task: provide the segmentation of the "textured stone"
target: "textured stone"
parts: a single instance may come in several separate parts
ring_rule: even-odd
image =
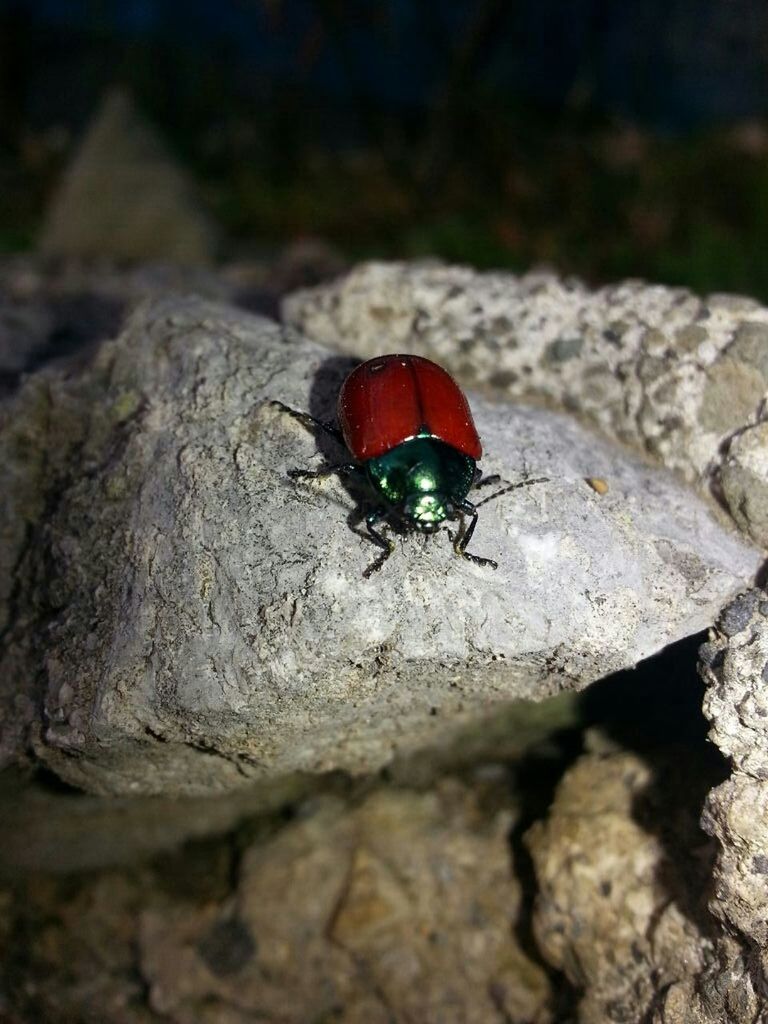
[[[2,620],[10,628],[0,673],[1,749],[11,758],[30,737],[38,757],[75,785],[99,792],[199,793],[237,788],[259,778],[341,769],[363,773],[420,748],[512,699],[542,699],[565,688],[577,689],[707,625],[723,602],[756,571],[760,556],[720,527],[702,502],[662,471],[649,468],[556,414],[473,401],[488,456],[483,469],[513,480],[525,470],[550,482],[515,491],[483,509],[473,548],[500,561],[498,573],[457,559],[446,537],[405,537],[377,577],[361,578],[376,552],[347,522],[355,501],[334,479],[297,485],[285,477],[288,466],[318,464],[317,440],[271,402],[276,398],[327,417],[348,364],[270,323],[221,307],[173,299],[140,309],[117,342],[105,344],[82,375],[53,369],[32,376],[5,409],[2,430]],[[606,479],[610,491],[601,497],[584,478]],[[340,456],[321,439],[325,457]]]
[[[765,883],[768,872],[768,774],[765,754],[768,731],[763,675],[768,658],[768,605],[764,591],[750,589],[728,605],[701,651],[700,670],[708,687],[703,708],[711,723],[710,737],[731,760],[732,776],[714,787],[723,772],[705,749],[645,750],[639,754],[619,750],[596,734],[587,738],[590,752],[581,757],[559,783],[551,811],[526,834],[539,885],[534,912],[534,929],[543,955],[579,990],[578,1024],[632,1024],[640,1020],[663,1024],[756,1024],[768,1016],[768,897]],[[707,791],[701,825],[696,821],[703,793]]]
[[[735,971],[743,976],[747,1010],[758,1002],[764,1015],[768,1013],[768,892],[765,881],[768,858],[768,709],[765,680],[768,663],[768,607],[764,590],[753,590],[741,595],[724,611],[710,637],[709,646],[716,654],[701,660],[700,671],[708,687],[703,708],[711,723],[710,737],[732,762],[732,776],[709,794],[703,815],[703,827],[718,840],[719,852],[714,869],[714,885],[709,907],[737,942],[730,959],[736,964]],[[753,1020],[745,1013],[736,1020]]]
[[[353,800],[358,789],[368,785],[368,780],[354,780],[340,773],[329,775],[291,775],[281,779],[267,778],[226,794],[181,797],[177,795],[135,796],[91,795],[60,786],[53,787],[41,779],[6,770],[0,774],[0,817],[5,833],[0,848],[0,878],[18,879],[32,872],[47,872],[58,875],[120,865],[129,865],[204,837],[223,835],[245,817],[258,814],[264,816],[316,793],[332,793]],[[387,778],[394,784],[429,789],[448,773],[471,772],[478,763],[493,773],[505,762],[518,762],[561,730],[574,728],[579,720],[579,694],[566,692],[540,703],[519,701],[475,718],[469,725],[450,730],[439,744],[393,760],[387,768]]]
[[[292,295],[284,302],[284,318],[315,340],[364,356],[387,350],[413,352],[435,358],[468,384],[487,387],[508,397],[535,399],[578,413],[607,434],[649,452],[685,477],[723,495],[738,524],[763,546],[768,546],[764,493],[765,433],[754,434],[744,470],[739,470],[739,447],[736,443],[727,487],[719,487],[720,468],[731,437],[765,421],[768,390],[768,310],[750,299],[716,295],[702,299],[685,290],[628,281],[592,292],[576,281],[537,271],[518,278],[508,273],[481,273],[455,266],[372,263],[358,267],[338,282]]]
[[[711,952],[714,933],[702,900],[712,859],[711,845],[697,827],[695,806],[690,805],[696,769],[686,749],[657,753],[651,758],[610,748],[585,755],[563,776],[547,819],[536,823],[525,836],[535,865],[538,888],[534,910],[534,930],[540,948],[550,965],[563,972],[579,993],[578,1024],[631,1024],[648,1019],[662,992],[685,983],[703,969]],[[593,738],[591,746],[601,748],[604,743]]]
[[[191,909],[183,906],[143,915],[141,934],[142,964],[153,1006],[183,1024],[199,1020],[200,1006],[233,1004],[253,1015],[299,1023],[335,1011],[344,1022],[417,1021],[444,1024],[546,1021],[548,990],[545,973],[516,946],[509,924],[520,904],[519,888],[510,875],[506,836],[511,820],[504,812],[488,823],[462,789],[446,784],[436,793],[421,795],[392,792],[373,795],[354,814],[326,801],[265,844],[249,848],[241,864],[237,903],[239,951],[248,935],[255,954],[237,971],[231,970],[232,943],[218,953],[216,964],[202,954],[227,908]]]
[[[768,422],[764,421],[746,429],[735,437],[729,446],[720,470],[720,485],[726,501],[737,523],[758,542],[764,543],[768,533]]]
[[[768,661],[768,618],[760,607],[763,591],[753,590],[737,597],[723,612],[708,644],[709,650],[700,670],[708,686],[704,701],[704,711],[712,725],[710,736],[722,752],[731,759],[734,768],[759,780],[768,780],[768,697],[764,683],[764,671]]]
[[[546,972],[524,950],[511,923],[522,913],[523,896],[511,863],[508,836],[513,817],[502,785],[492,808],[483,808],[479,793],[454,781],[444,781],[428,794],[395,789],[375,792],[351,806],[329,797],[300,804],[293,820],[252,823],[229,841],[190,845],[184,852],[133,870],[104,872],[56,881],[39,876],[0,893],[0,949],[15,936],[13,955],[0,957],[0,1001],[4,1018],[62,1024],[83,1020],[144,1024],[171,1020],[180,1024],[226,1024],[334,1022],[341,1024],[553,1024],[552,995]]]

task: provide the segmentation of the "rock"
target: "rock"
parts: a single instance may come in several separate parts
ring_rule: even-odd
[[[106,95],[49,208],[39,245],[44,254],[73,258],[109,258],[138,262],[166,261],[190,264],[204,264],[212,261],[216,247],[214,226],[193,197],[193,187],[154,129],[139,115],[128,95],[118,89]]]
[[[311,338],[364,357],[385,351],[413,352],[436,359],[469,385],[485,387],[505,397],[535,399],[577,413],[609,435],[653,455],[686,479],[722,495],[736,521],[756,542],[768,547],[768,523],[765,516],[766,417],[768,389],[768,310],[751,300],[733,296],[698,297],[687,291],[629,281],[590,292],[579,282],[539,271],[520,277],[505,273],[481,273],[454,265],[372,263],[358,267],[336,283],[298,292],[283,303],[284,318]]]
[[[692,759],[690,750],[673,748],[648,756],[601,746],[593,738],[591,745],[601,751],[583,755],[560,781],[549,815],[531,828],[525,837],[534,862],[538,887],[534,908],[534,930],[541,953],[552,966],[563,972],[580,995],[578,1024],[630,1024],[649,1019],[666,990],[684,985],[704,969],[710,958],[715,931],[703,903],[713,856],[712,845],[698,828],[695,800],[696,779],[708,768]]]
[[[237,288],[224,277],[201,267],[149,264],[136,267],[120,267],[111,262],[85,263],[78,260],[50,261],[35,255],[24,255],[0,258],[0,387],[9,392],[18,384],[19,375],[54,359],[92,351],[101,342],[118,334],[128,309],[147,298],[191,293],[219,301],[235,301]]]
[[[762,544],[768,536],[768,421],[763,421],[736,435],[728,447],[727,453],[720,468],[720,486],[726,502],[739,526]]]
[[[85,261],[78,259],[51,260],[34,253],[0,257],[0,393],[8,393],[16,387],[21,373],[33,370],[54,359],[87,354],[103,341],[116,336],[130,308],[149,298],[191,294],[228,303],[265,315],[276,316],[284,294],[301,283],[314,282],[339,274],[342,264],[337,253],[317,240],[304,240],[246,262],[229,263],[214,269],[180,264],[152,263],[130,266],[111,260]]]
[[[14,881],[36,872],[64,875],[108,867],[131,865],[204,837],[224,835],[246,816],[257,814],[267,817],[321,785],[331,791],[336,780],[291,777],[278,781],[272,780],[217,797],[99,797],[51,785],[43,779],[27,779],[17,772],[8,770],[0,774],[0,816],[4,829],[4,839],[0,847],[0,878]]]
[[[768,593],[752,589],[740,595],[725,610],[700,653],[700,671],[707,685],[704,710],[711,723],[710,737],[731,760],[732,775],[722,783],[721,767],[693,747],[632,753],[590,740],[590,752],[579,759],[560,782],[550,813],[526,834],[539,885],[533,917],[541,953],[582,993],[578,1015],[579,1024],[618,1024],[646,1020],[653,1024],[752,1024],[768,1014],[768,900],[764,878],[768,872],[768,772],[765,752],[768,729],[764,693],[768,662]],[[707,791],[700,825],[697,819],[703,791]]]
[[[516,946],[509,924],[520,903],[519,888],[510,875],[506,835],[511,820],[505,812],[485,823],[465,791],[446,784],[438,792],[421,795],[393,792],[373,795],[352,815],[327,802],[280,833],[271,843],[248,850],[241,865],[236,922],[229,918],[230,933],[220,942],[222,907],[145,914],[141,931],[142,967],[155,1008],[182,1022],[199,1020],[199,1006],[211,1001],[234,1002],[252,1014],[301,1022],[342,1007],[344,1021],[414,1020],[444,1024],[466,1021],[544,1021],[549,992],[544,972]],[[232,961],[244,947],[247,935],[255,952],[236,967]],[[204,950],[218,946],[211,958]]]
[[[732,1003],[739,994],[744,1010],[732,1018],[737,1021],[756,1019],[756,1008],[768,1013],[768,923],[768,895],[765,888],[768,871],[768,704],[765,697],[768,678],[768,591],[754,589],[741,595],[725,609],[702,652],[700,671],[708,687],[703,708],[711,723],[710,738],[731,761],[732,776],[709,794],[704,810],[703,827],[718,840],[719,851],[714,868],[710,910],[721,921],[729,941],[723,941],[720,956],[730,969],[723,976],[733,979],[725,989]],[[722,992],[712,982],[709,1001],[722,1011]]]
[[[663,471],[650,468],[557,414],[472,400],[488,456],[482,467],[513,481],[525,470],[550,481],[512,492],[483,509],[474,549],[500,560],[498,573],[457,559],[446,537],[405,537],[382,571],[370,580],[361,575],[377,552],[349,526],[352,496],[334,479],[297,485],[286,477],[287,467],[318,465],[317,443],[330,459],[340,455],[271,403],[275,398],[327,418],[348,363],[272,324],[226,308],[175,298],[141,307],[117,341],[104,344],[81,375],[54,368],[32,375],[5,408],[0,431],[2,579],[0,614],[8,639],[0,668],[0,748],[8,760],[32,744],[37,758],[70,783],[97,793],[198,794],[230,790],[297,772],[371,772],[394,758],[429,746],[514,699],[540,700],[564,689],[576,690],[708,625],[718,609],[758,569],[759,555],[721,527],[702,502]],[[584,481],[588,476],[610,482],[602,496]]]
[[[297,774],[278,779],[268,778],[224,794],[182,797],[90,795],[34,776],[30,777],[10,769],[0,773],[0,819],[4,826],[4,840],[0,845],[0,879],[16,880],[37,871],[58,875],[137,863],[195,840],[223,835],[247,816],[268,817],[317,793],[332,794],[353,801],[359,789],[370,785],[367,779],[356,781],[340,773],[316,775]],[[532,750],[550,746],[552,735],[577,725],[579,695],[567,692],[540,703],[519,701],[474,719],[470,725],[450,731],[440,744],[391,761],[386,774],[390,783],[425,790],[436,786],[444,775],[459,773],[497,777],[506,762],[519,763]]]
[[[3,924],[25,938],[23,956],[0,959],[0,988],[10,994],[6,1012],[21,1019],[80,1020],[86,1011],[93,1020],[205,1022],[272,1020],[293,1024],[325,1020],[354,1024],[417,1021],[421,1024],[498,1024],[553,1024],[550,987],[545,972],[521,947],[511,923],[521,912],[522,892],[511,868],[507,835],[514,816],[502,802],[484,810],[476,791],[448,779],[426,794],[399,789],[373,792],[352,806],[328,796],[303,803],[291,821],[248,824],[230,841],[191,845],[183,853],[131,871],[102,872],[57,883],[41,878],[18,884],[11,907],[5,907],[0,889],[0,942]]]

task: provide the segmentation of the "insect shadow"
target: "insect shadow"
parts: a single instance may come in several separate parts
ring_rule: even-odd
[[[337,411],[337,402],[342,385],[347,377],[363,361],[355,357],[339,355],[330,357],[322,362],[316,372],[310,388],[307,410],[311,417],[332,428],[338,428]],[[368,537],[363,527],[366,514],[366,489],[360,480],[350,476],[338,475],[335,478],[348,494],[354,503],[347,516],[347,524],[350,530],[364,538]],[[316,446],[324,464],[332,466],[349,460],[349,453],[342,441],[335,439],[327,430],[306,428],[314,437]]]

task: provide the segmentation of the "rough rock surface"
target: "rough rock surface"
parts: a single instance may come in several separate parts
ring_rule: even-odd
[[[719,852],[714,869],[714,886],[709,908],[722,923],[726,934],[720,951],[723,968],[719,987],[712,983],[709,1002],[717,995],[711,1020],[719,1020],[716,1010],[732,1012],[734,1004],[740,1011],[732,1017],[737,1021],[757,1019],[757,1011],[768,1017],[768,818],[768,592],[752,589],[727,606],[701,652],[701,671],[708,688],[703,708],[712,725],[710,737],[730,760],[733,770],[730,778],[708,795],[702,825],[718,842]]]
[[[712,844],[698,828],[695,779],[707,767],[692,762],[689,749],[657,752],[650,758],[593,741],[597,749],[581,757],[562,779],[549,815],[530,829],[526,838],[534,861],[538,886],[534,914],[534,929],[538,944],[548,963],[564,973],[580,996],[578,1024],[633,1024],[650,1019],[667,990],[697,976],[712,959],[716,929],[706,912],[705,900],[713,856]]]
[[[297,293],[284,302],[284,318],[315,340],[364,356],[387,351],[415,352],[438,360],[468,385],[486,386],[508,397],[542,400],[578,413],[609,435],[649,452],[691,481],[699,481],[722,497],[739,525],[764,546],[768,546],[766,486],[768,399],[768,310],[752,300],[723,294],[700,298],[688,291],[630,281],[591,292],[578,281],[535,272],[519,278],[507,273],[482,273],[456,266],[370,263],[357,268],[337,283]]]
[[[710,738],[731,761],[731,777],[719,782],[727,769],[693,748],[638,754],[591,742],[596,749],[580,758],[562,779],[549,815],[527,832],[539,887],[535,909],[535,931],[543,955],[582,993],[578,1010],[579,1024],[632,1024],[640,1020],[655,1024],[758,1024],[768,1019],[768,899],[765,882],[768,866],[768,717],[765,692],[768,675],[768,593],[752,589],[739,596],[724,611],[700,653],[700,671],[707,685],[704,710],[711,723]],[[697,813],[707,788],[700,824]]]
[[[156,263],[129,266],[108,258],[96,262],[77,259],[48,259],[32,254],[0,257],[0,394],[14,389],[22,372],[29,372],[49,361],[79,353],[85,356],[102,342],[118,335],[128,311],[141,301],[178,294],[231,303],[253,312],[276,316],[281,298],[290,290],[336,276],[344,266],[337,251],[323,243],[304,238],[255,260],[230,262],[214,270],[201,267]]]
[[[200,267],[146,264],[131,268],[105,260],[96,264],[73,260],[48,260],[26,254],[22,256],[0,258],[0,389],[9,391],[17,384],[20,372],[33,370],[46,362],[78,352],[87,353],[102,342],[117,335],[124,322],[128,310],[142,300],[174,294],[192,294],[212,300],[236,302],[240,290],[225,272],[218,274]]]
[[[265,823],[228,844],[198,844],[180,855],[130,873],[113,871],[61,882],[40,879],[0,893],[0,951],[16,938],[12,956],[0,955],[0,1010],[15,1020],[42,1020],[54,1024],[88,1019],[139,1024],[171,1020],[180,1024],[243,1024],[247,1022],[380,1024],[552,1024],[552,998],[545,970],[523,950],[511,925],[521,911],[521,890],[512,870],[507,835],[513,818],[509,808],[483,809],[477,793],[454,781],[445,781],[433,792],[422,794],[400,790],[373,793],[353,808],[329,797],[302,805],[294,821]]]
[[[48,778],[9,769],[0,773],[0,818],[4,831],[0,851],[0,878],[16,879],[38,872],[61,874],[131,864],[203,837],[222,836],[246,816],[267,815],[284,806],[297,803],[315,793],[333,794],[351,801],[371,785],[371,778],[354,779],[342,773],[316,775],[298,774],[262,780],[224,794],[182,797],[178,795],[134,796],[93,795],[51,784]],[[553,734],[576,727],[579,720],[580,694],[566,692],[540,703],[519,701],[476,718],[467,726],[451,733],[450,740],[391,761],[385,774],[391,783],[428,790],[449,773],[473,772],[478,764],[493,773],[505,762],[520,763],[533,749],[550,747]]]
[[[195,199],[192,184],[174,160],[153,128],[139,115],[128,95],[118,90],[107,95],[62,182],[47,216],[40,243],[42,251],[49,255],[85,258],[109,257],[140,262],[163,260],[191,264],[203,264],[212,261],[216,246],[214,226]]]
[[[483,468],[514,480],[524,468],[550,482],[515,491],[485,508],[473,547],[501,562],[498,573],[457,559],[446,537],[405,537],[377,577],[361,578],[376,552],[349,527],[354,498],[335,480],[296,485],[285,477],[290,465],[318,465],[317,439],[270,401],[277,398],[327,417],[348,363],[274,325],[223,307],[175,299],[139,309],[118,341],[104,345],[81,375],[53,369],[32,376],[4,410],[0,441],[2,484],[0,620],[8,635],[0,671],[0,751],[11,758],[31,736],[37,755],[68,781],[97,792],[198,793],[237,788],[257,778],[334,769],[367,772],[514,698],[542,699],[566,688],[577,689],[704,627],[758,566],[759,555],[719,526],[707,506],[663,471],[649,468],[554,413],[473,402],[489,456]],[[586,476],[609,482],[603,495],[584,482]]]

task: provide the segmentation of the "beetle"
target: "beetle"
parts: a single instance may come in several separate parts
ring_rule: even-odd
[[[496,475],[483,478],[477,464],[483,452],[466,397],[447,371],[427,358],[406,354],[387,354],[370,359],[356,367],[343,382],[337,401],[338,425],[326,423],[277,401],[272,403],[310,427],[322,429],[348,450],[354,461],[324,466],[317,470],[293,469],[288,472],[292,479],[321,478],[335,473],[352,478],[365,491],[366,532],[383,553],[362,573],[366,577],[379,570],[395,548],[393,542],[380,531],[388,520],[428,535],[437,531],[444,522],[465,515],[472,518],[467,528],[452,537],[456,553],[478,565],[498,568],[496,561],[467,551],[478,520],[478,506],[466,497],[472,488],[501,481]],[[504,487],[485,501],[519,487],[547,481],[538,477]]]

